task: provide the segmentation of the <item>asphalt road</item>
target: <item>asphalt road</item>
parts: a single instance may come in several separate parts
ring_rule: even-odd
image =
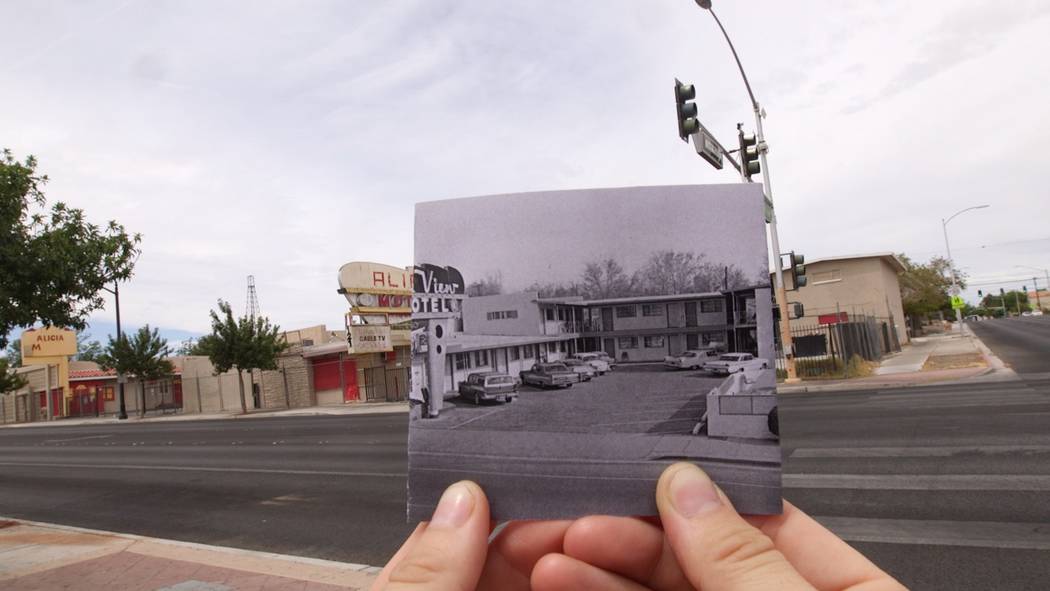
[[[104,530],[368,564],[383,564],[409,531],[406,521],[406,414],[278,418],[11,428],[0,429],[0,515]]]
[[[1050,377],[1050,315],[987,320],[976,322],[968,322],[967,326],[1008,365],[1019,374],[1035,377]]]
[[[0,514],[114,531],[381,565],[409,531],[404,521],[406,416],[401,415],[325,417],[0,429]],[[794,394],[780,397],[785,465],[785,497],[818,518],[913,589],[1045,589],[1050,581],[1050,384],[1050,379],[1035,378],[1011,382],[847,392]]]

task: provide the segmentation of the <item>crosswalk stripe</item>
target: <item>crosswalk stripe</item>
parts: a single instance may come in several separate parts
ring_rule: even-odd
[[[830,474],[792,473],[783,475],[783,488],[879,490],[915,490],[932,491],[937,490],[978,491],[1050,491],[1050,475],[1009,474]]]
[[[1050,453],[1050,445],[986,445],[968,447],[938,446],[916,447],[875,447],[853,448],[795,448],[788,457],[795,458],[874,458],[897,457],[946,457],[977,454],[982,455],[1000,455],[1042,453]]]
[[[816,520],[847,541],[854,542],[954,546],[1043,550],[1050,550],[1050,528],[1040,523],[1020,523],[969,521],[909,520],[825,516],[816,516]]]

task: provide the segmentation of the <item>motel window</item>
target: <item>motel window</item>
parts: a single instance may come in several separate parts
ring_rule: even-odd
[[[491,321],[493,320],[510,319],[516,319],[518,316],[517,310],[506,310],[502,311],[493,311],[487,313],[487,319]]]
[[[516,319],[518,316],[518,311],[516,310],[509,310],[505,312],[506,318],[511,319]]]
[[[642,304],[642,316],[658,316],[663,315],[664,312],[663,305],[659,304]]]
[[[617,306],[615,310],[616,310],[616,318],[627,318],[636,316],[636,306],[631,305],[629,306]]]
[[[703,345],[708,345],[713,342],[719,342],[724,343],[725,341],[723,333],[719,332],[705,332],[701,334],[701,338]]]
[[[546,309],[545,310],[545,319],[548,321],[552,321],[555,319],[554,315],[554,311],[552,308],[548,308]]]
[[[488,365],[488,350],[481,350],[479,351],[475,351],[475,365],[480,368]]]
[[[547,352],[549,353],[553,353],[557,352],[557,343],[553,342],[549,342],[548,344],[547,342]]]
[[[519,359],[520,353],[520,348],[515,346],[509,348],[509,356],[510,360],[514,361]]]
[[[469,369],[470,365],[469,360],[469,354],[455,354],[455,368],[458,370],[462,370]]]
[[[665,346],[665,336],[648,336],[644,338],[644,344],[645,348],[661,348]]]
[[[566,342],[563,341],[559,343],[559,348],[560,352],[564,353],[567,349],[566,346]]]
[[[634,349],[638,348],[638,341],[637,337],[620,337],[618,340],[618,347],[621,349]]]
[[[707,300],[701,300],[700,305],[700,309],[701,313],[717,313],[723,311],[723,300],[719,299],[709,299]]]

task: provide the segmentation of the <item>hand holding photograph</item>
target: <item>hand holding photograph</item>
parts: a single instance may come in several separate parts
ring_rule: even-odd
[[[494,520],[568,518],[589,514],[655,515],[654,488],[660,472],[673,461],[694,461],[712,476],[742,513],[769,514],[781,512],[781,463],[775,382],[772,300],[761,185],[754,184],[572,190],[477,197],[420,203],[416,205],[412,335],[413,341],[409,457],[409,520],[427,519],[445,487],[461,478],[478,482],[489,496]]]

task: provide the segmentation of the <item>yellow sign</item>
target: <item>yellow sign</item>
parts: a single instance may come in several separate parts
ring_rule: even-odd
[[[965,303],[962,297],[954,294],[951,298],[951,307],[954,309],[961,309],[965,307]]]
[[[347,294],[378,294],[413,295],[412,270],[377,263],[365,262],[351,262],[342,266],[339,271],[340,292]],[[402,307],[408,307],[407,303]]]
[[[71,330],[53,327],[47,327],[39,329],[32,329],[24,331],[21,336],[22,352],[23,359],[37,357],[71,356],[77,353],[76,333]]]
[[[382,325],[354,325],[349,327],[349,352],[354,354],[367,353],[376,353],[393,351],[390,326]]]

